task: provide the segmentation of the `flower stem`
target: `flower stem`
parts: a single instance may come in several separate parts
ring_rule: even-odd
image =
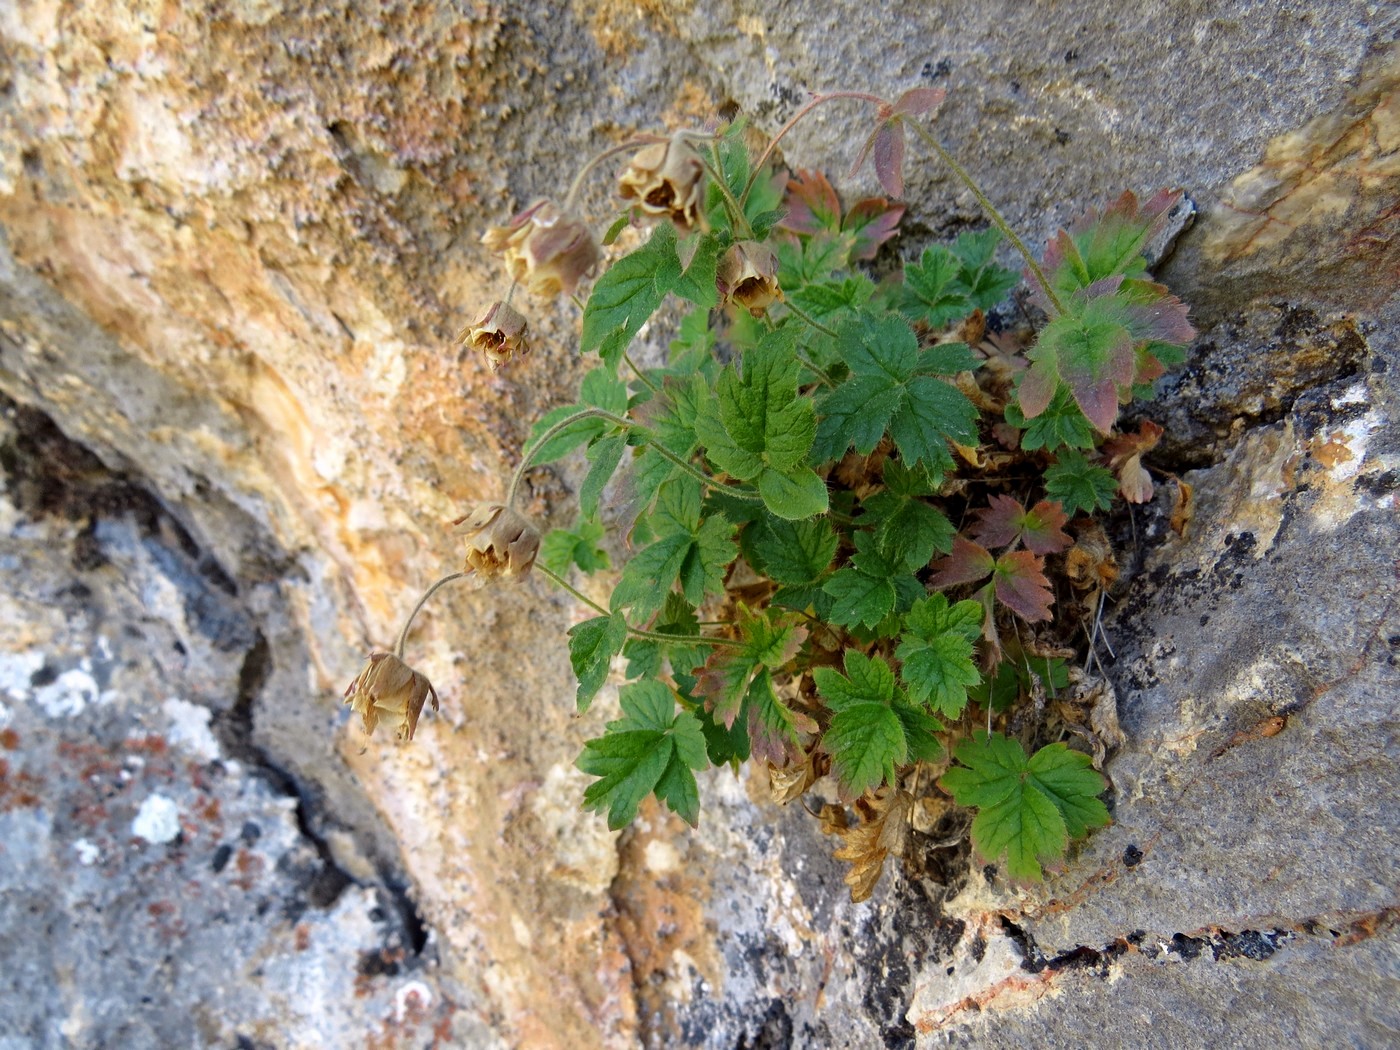
[[[506,496],[506,507],[513,508],[520,484],[535,455],[548,441],[573,424],[586,418],[599,418],[618,427],[639,433],[658,454],[709,488],[743,500],[762,502],[762,495],[740,488],[721,484],[654,439],[647,429],[634,422],[600,408],[590,407],[571,414],[549,428],[530,447],[523,456],[511,479]]]
[[[396,640],[394,655],[401,661],[404,655],[406,640],[415,618],[430,598],[440,589],[447,584],[471,574],[467,572],[456,572],[447,575],[433,583],[420,598],[405,622]]]
[[[726,208],[730,213],[731,223],[737,232],[742,234],[741,239],[750,240],[754,238],[753,231],[747,220],[742,203],[735,198],[724,177],[717,146],[711,145],[711,157],[707,158],[698,151],[696,153],[711,179],[721,192],[725,200]]]
[[[593,156],[579,171],[570,185],[562,205],[562,211],[570,212],[586,177],[599,163],[617,154],[665,140],[657,136],[640,136],[627,142],[612,146]]]
[[[659,387],[647,377],[629,355],[624,350],[623,355],[623,359],[638,379],[654,393],[660,393]]]
[[[746,204],[750,192],[765,164],[780,140],[802,119],[816,107],[826,102],[839,99],[855,99],[870,102],[882,107],[888,107],[889,103],[880,97],[866,93],[841,91],[816,96],[800,109],[778,132],[768,144],[763,153],[753,167],[739,200],[741,204]]]
[[[707,635],[691,636],[670,635],[652,632],[626,625],[629,636],[645,640],[659,641],[672,644],[689,639],[708,644],[740,646],[746,644],[738,640]],[[612,616],[608,610],[576,589],[562,577],[537,561],[535,568],[553,582],[584,604],[603,616]]]
[[[938,155],[973,194],[988,217],[1021,255],[1030,271],[1057,313],[1063,313],[1065,309],[1063,303],[1051,286],[1042,269],[1019,236],[1014,232],[999,211],[984,194],[976,181],[942,145],[924,128],[917,122],[905,120],[905,125],[913,129]]]

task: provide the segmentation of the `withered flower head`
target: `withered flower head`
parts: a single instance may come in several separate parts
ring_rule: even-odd
[[[481,578],[524,576],[531,570],[539,550],[541,539],[539,531],[518,511],[493,503],[478,505],[467,515],[454,522],[454,534],[465,536],[468,546],[464,571],[474,572]]]
[[[773,250],[764,244],[752,241],[740,241],[732,245],[720,259],[717,270],[716,285],[722,301],[731,301],[748,309],[753,316],[760,317],[774,301],[781,301],[783,296],[777,282],[778,260]]]
[[[633,157],[620,180],[619,193],[623,200],[634,202],[645,214],[668,217],[682,232],[689,232],[700,218],[703,167],[698,155],[683,135],[677,135],[667,141],[646,146]]]
[[[499,301],[493,303],[480,319],[463,329],[457,340],[469,348],[483,353],[493,372],[514,356],[527,356],[531,348],[526,338],[527,326],[525,317],[507,303]]]
[[[346,690],[345,702],[351,705],[353,711],[361,715],[365,732],[372,734],[382,716],[396,716],[399,720],[397,735],[401,741],[411,741],[425,701],[430,700],[435,711],[439,709],[438,697],[432,685],[425,676],[413,670],[400,659],[390,653],[376,652],[371,655],[367,664]]]
[[[573,292],[581,279],[590,273],[600,258],[600,252],[589,229],[582,221],[563,211],[551,201],[542,198],[512,218],[506,226],[489,228],[481,242],[492,250],[502,253],[510,277],[528,288],[532,294],[547,296]]]

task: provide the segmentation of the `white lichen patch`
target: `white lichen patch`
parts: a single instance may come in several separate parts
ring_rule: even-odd
[[[165,734],[170,744],[203,761],[212,761],[220,757],[220,746],[210,728],[212,714],[208,708],[173,697],[163,701],[162,710],[171,721]]]
[[[131,826],[133,835],[155,844],[164,844],[172,841],[180,834],[179,808],[172,799],[155,792],[144,800]]]
[[[85,838],[78,838],[72,844],[81,866],[93,866],[101,857],[101,851],[99,847]]]
[[[33,675],[44,666],[45,660],[43,653],[36,649],[15,653],[0,653],[0,692],[15,701],[26,701],[32,696],[31,683]]]
[[[35,690],[32,698],[49,718],[73,717],[82,713],[88,705],[97,702],[100,697],[100,689],[92,675],[80,668],[74,668],[60,674],[54,681]]]

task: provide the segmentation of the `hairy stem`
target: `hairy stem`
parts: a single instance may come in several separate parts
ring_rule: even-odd
[[[602,616],[612,615],[608,610],[576,589],[561,576],[538,562],[535,568],[557,585]],[[646,640],[658,641],[672,644],[685,640],[687,636],[668,635],[644,630],[626,625],[628,636]],[[691,637],[701,642],[720,645],[741,646],[746,643],[733,639],[713,636],[700,635]]]
[[[659,387],[647,377],[629,355],[624,350],[623,355],[623,359],[637,378],[654,393],[660,393]]]
[[[586,177],[599,163],[620,153],[635,150],[640,147],[666,140],[662,137],[649,135],[636,138],[608,148],[589,159],[576,175],[569,187],[562,205],[562,211],[570,212]]]
[[[742,239],[752,240],[754,235],[745,215],[743,205],[735,198],[724,177],[717,146],[711,145],[711,155],[708,159],[698,151],[696,153],[712,181],[719,189],[724,197],[726,208],[730,215],[732,225],[736,231],[742,233]]]
[[[576,422],[589,418],[600,418],[618,427],[637,433],[664,458],[711,489],[744,500],[762,502],[762,497],[756,492],[722,484],[667,448],[653,437],[650,431],[636,423],[600,408],[590,407],[571,414],[549,428],[526,451],[512,476],[506,495],[506,506],[513,509],[520,484],[538,452],[550,440]]]
[[[816,96],[800,109],[778,132],[768,144],[763,153],[755,164],[739,200],[741,204],[746,204],[753,186],[767,161],[780,141],[797,123],[818,106],[826,102],[839,99],[856,99],[872,103],[882,107],[888,107],[889,103],[880,97],[866,93],[841,91]]]
[[[447,584],[471,574],[468,572],[455,572],[447,575],[433,583],[420,598],[406,620],[398,636],[395,646],[394,655],[401,661],[404,655],[407,637],[416,617],[429,599],[440,589]]]
[[[999,211],[984,194],[976,181],[938,141],[935,137],[915,121],[903,121],[907,126],[912,128],[938,155],[973,194],[991,221],[1016,249],[1057,313],[1065,312],[1064,305],[1050,284],[1042,269],[1024,243],[1009,225]]]

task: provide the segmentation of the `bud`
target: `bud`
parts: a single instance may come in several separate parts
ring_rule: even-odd
[[[748,309],[753,316],[760,317],[774,301],[781,301],[783,297],[777,282],[778,260],[771,248],[756,241],[741,241],[732,245],[720,259],[717,270],[716,285],[722,301],[731,301]]]
[[[454,534],[464,536],[468,547],[464,571],[474,572],[481,578],[522,576],[530,572],[539,550],[541,539],[539,531],[519,512],[498,504],[482,504],[454,523]]]
[[[439,710],[438,697],[429,680],[390,653],[378,652],[371,655],[367,664],[345,692],[345,702],[351,705],[353,711],[361,715],[365,732],[372,735],[381,715],[400,717],[396,735],[402,741],[411,741],[426,700],[431,699],[433,710]]]
[[[526,339],[527,324],[525,317],[507,303],[498,301],[493,303],[480,319],[462,330],[457,340],[471,349],[484,354],[493,372],[514,356],[527,356],[531,348]]]
[[[644,214],[667,217],[683,232],[689,232],[700,218],[703,167],[699,157],[683,135],[678,135],[667,141],[646,146],[633,157],[620,179],[619,194],[623,200],[634,202]]]
[[[590,273],[600,258],[599,250],[588,227],[581,221],[561,211],[551,200],[540,199],[511,219],[507,226],[488,229],[481,242],[491,250],[501,252],[511,279],[525,285],[532,294],[547,296],[573,292],[581,279]]]

